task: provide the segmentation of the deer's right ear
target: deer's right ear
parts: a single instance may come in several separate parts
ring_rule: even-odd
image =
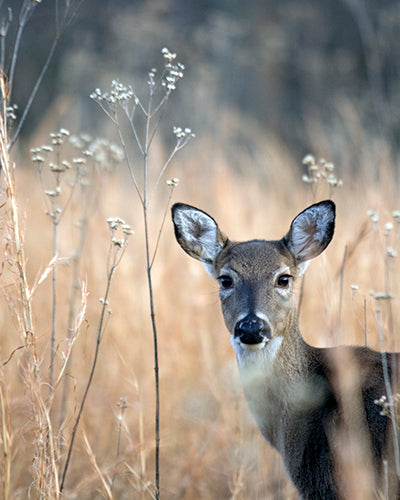
[[[331,200],[326,200],[309,207],[299,214],[293,221],[289,231],[284,238],[284,242],[295,258],[298,264],[303,264],[302,269],[305,269],[308,261],[318,255],[327,247],[331,240],[334,232],[335,220],[335,205]]]
[[[212,275],[212,264],[216,258],[228,242],[228,238],[220,231],[216,222],[213,218],[206,213],[192,206],[181,203],[177,203],[172,206],[172,218],[174,225],[176,239],[185,252],[194,258],[203,262],[208,272]]]

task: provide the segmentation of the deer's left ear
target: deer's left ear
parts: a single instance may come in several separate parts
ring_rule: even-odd
[[[330,200],[326,200],[309,207],[299,214],[292,222],[289,231],[283,239],[287,247],[294,257],[298,265],[304,263],[317,256],[327,247],[331,240],[334,232],[335,222],[335,204]]]
[[[212,274],[213,263],[229,240],[220,230],[215,220],[208,214],[192,206],[181,203],[175,203],[172,208],[172,217],[174,225],[176,239],[185,252],[194,258],[203,262],[208,272]]]

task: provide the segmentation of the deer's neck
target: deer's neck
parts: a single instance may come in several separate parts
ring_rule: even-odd
[[[280,449],[282,440],[282,422],[284,418],[291,414],[299,408],[301,409],[304,402],[309,397],[309,393],[315,389],[310,387],[310,366],[313,362],[313,350],[302,338],[295,320],[290,331],[286,330],[284,335],[274,335],[263,349],[251,351],[243,349],[237,352],[238,364],[246,398],[257,423],[263,434],[271,444]]]

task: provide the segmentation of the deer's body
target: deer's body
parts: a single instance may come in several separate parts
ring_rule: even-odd
[[[395,391],[399,356],[395,353],[382,354],[365,347],[314,348],[305,342],[299,331],[294,293],[295,282],[302,274],[309,260],[320,254],[330,242],[334,229],[335,208],[333,202],[325,201],[308,208],[295,218],[288,233],[279,241],[254,240],[246,242],[231,242],[219,229],[217,224],[208,214],[188,205],[176,204],[173,208],[173,218],[177,240],[188,254],[204,263],[208,272],[220,282],[220,298],[226,325],[231,334],[231,341],[235,349],[241,378],[247,402],[261,432],[268,442],[280,452],[286,469],[302,499],[338,500],[346,498],[345,475],[352,462],[346,455],[354,453],[353,462],[361,462],[370,472],[370,499],[383,492],[390,498],[400,498],[398,479],[395,472],[394,459],[393,425],[389,417],[381,414],[382,408],[375,402],[385,394],[390,400],[385,382],[390,381]]]
[[[349,417],[356,419],[355,425],[368,430],[371,442],[372,465],[377,474],[377,488],[384,488],[379,477],[382,473],[382,459],[389,454],[392,443],[391,425],[388,418],[380,414],[382,408],[373,402],[386,393],[383,378],[382,360],[380,354],[366,348],[348,348],[344,353],[341,348],[332,350],[314,348],[306,344],[297,347],[295,353],[292,346],[286,349],[283,341],[281,347],[282,351],[277,354],[273,363],[260,357],[258,352],[244,357],[238,356],[239,368],[247,401],[259,428],[266,440],[280,452],[287,472],[303,499],[333,499],[344,498],[340,493],[340,473],[335,470],[335,463],[338,458],[334,451],[336,433],[349,432],[342,417],[344,411],[353,411],[355,415]],[[340,389],[336,387],[335,374],[338,360],[343,355],[361,369],[358,382],[363,385],[355,388],[355,398],[362,396],[365,413],[358,408],[344,408]],[[288,354],[289,348],[291,353],[300,356],[302,366],[292,364],[292,358]]]

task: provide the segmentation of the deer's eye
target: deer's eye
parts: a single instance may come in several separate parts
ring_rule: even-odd
[[[284,274],[280,276],[279,276],[276,283],[280,288],[288,288],[290,284],[290,279],[291,281],[292,276],[288,274]]]
[[[229,276],[224,275],[220,277],[219,276],[218,280],[221,286],[221,288],[226,289],[228,289],[232,287],[233,285],[233,279]]]

